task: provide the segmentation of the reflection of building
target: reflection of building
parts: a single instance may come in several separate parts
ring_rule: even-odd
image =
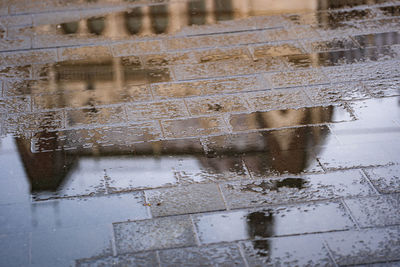
[[[87,34],[100,35],[106,37],[126,37],[134,35],[142,36],[156,34],[171,33],[176,32],[186,26],[212,24],[217,22],[241,18],[245,18],[250,16],[272,14],[286,12],[300,12],[317,10],[318,6],[318,0],[312,0],[296,1],[290,0],[278,1],[270,0],[196,0],[192,1],[173,2],[166,4],[161,4],[137,7],[125,12],[113,13],[81,20],[62,23],[55,27],[51,25],[40,26],[36,29],[48,33],[71,34],[83,35]]]

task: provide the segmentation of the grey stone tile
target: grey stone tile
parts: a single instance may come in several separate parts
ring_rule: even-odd
[[[83,259],[76,260],[75,266],[80,267],[99,266],[97,267],[104,266],[128,266],[147,267],[158,266],[157,258],[155,252],[143,252],[145,253],[130,254],[126,254],[113,257],[114,256],[99,257]]]
[[[338,67],[321,68],[321,69],[331,83],[335,83],[349,81],[360,81],[375,80],[393,78],[399,76],[399,71],[397,68],[398,62],[395,60],[389,61],[365,64],[356,64]]]
[[[399,224],[400,222],[400,216],[397,211],[400,209],[400,194],[392,194],[391,195],[387,195],[371,197],[367,198],[347,199],[345,201],[351,212],[354,218],[358,223],[362,227],[366,227],[385,226]]]
[[[400,89],[399,91],[400,82],[400,78],[395,78],[379,80],[364,82],[363,83],[365,87],[369,92],[369,93],[375,97],[379,97],[396,96],[400,95]]]
[[[158,249],[182,247],[187,246],[194,246],[196,243],[192,222],[189,216],[176,216],[172,217],[167,217],[148,220],[129,222],[122,222],[113,224],[116,242],[116,248],[118,253],[124,253],[135,252]]]
[[[378,143],[365,143],[361,144],[357,144],[336,146],[328,147],[318,153],[317,157],[320,163],[327,169],[332,170],[346,168],[366,167],[373,166],[386,165],[392,163],[393,159],[390,155],[387,150],[383,148],[382,144]],[[365,153],[366,150],[369,153]]]
[[[276,129],[290,127],[295,127],[305,125],[320,124],[336,122],[349,121],[353,119],[350,113],[345,109],[343,107],[330,105],[332,106],[296,108],[277,110],[272,110],[264,112],[259,111],[245,114],[232,114],[229,121],[234,131],[242,131],[258,129]],[[322,115],[320,116],[309,116],[309,113],[314,113]]]
[[[214,117],[203,117],[183,119],[169,120],[165,120],[161,121],[164,130],[164,134],[166,138],[175,138],[194,137],[208,135],[225,133],[229,130],[227,130],[225,122],[222,117],[212,116]]]
[[[392,165],[394,166],[389,166],[387,167],[370,169],[366,170],[366,172],[370,180],[374,186],[379,192],[384,193],[391,193],[400,192],[400,166],[398,165]]]
[[[206,214],[194,216],[194,220],[199,238],[201,243],[205,244],[210,243],[227,242],[241,240],[253,239],[259,237],[267,237],[322,232],[337,230],[342,230],[352,228],[354,224],[350,219],[342,205],[333,201],[328,203],[308,204],[266,208],[254,210],[244,210]],[[335,217],[335,220],[330,219]]]
[[[306,106],[310,104],[310,102],[307,96],[302,89],[286,89],[284,90],[269,90],[249,93],[245,95],[249,103],[250,108],[256,111],[276,110],[279,109],[279,110]]]
[[[305,87],[304,89],[306,93],[314,104],[340,103],[346,101],[356,100],[361,99],[372,98],[364,88],[361,83],[355,82],[353,83],[344,83],[324,85],[309,87]]]
[[[346,123],[335,124],[331,126],[332,131],[341,143],[346,145],[365,144],[368,146],[378,142],[382,144],[392,141],[396,142],[400,137],[400,127],[396,122],[398,118],[397,114],[399,110],[398,101],[399,97],[390,97],[386,98],[370,99],[361,101],[351,102],[350,105],[357,120]]]
[[[220,245],[214,245],[202,247],[194,247],[174,249],[170,250],[166,250],[160,251],[160,261],[162,267],[172,266],[224,266],[228,267],[233,266],[244,266],[245,264],[242,257],[236,244],[224,244]]]
[[[156,190],[151,190],[145,191],[146,199],[151,206],[152,215],[157,217],[162,216],[193,213],[211,211],[220,210],[224,210],[225,206],[217,184],[195,184],[195,185],[181,186]]]
[[[189,114],[187,110],[183,101],[179,100],[174,100],[176,101],[171,101],[155,102],[143,104],[126,105],[126,110],[129,121],[142,121],[160,119],[171,119],[179,117],[187,117]]]
[[[250,267],[263,266],[334,266],[334,264],[330,258],[328,251],[324,245],[322,239],[317,236],[309,236],[298,236],[286,237],[272,238],[264,240],[258,240],[243,242],[244,251],[248,263]]]
[[[355,231],[350,231],[333,233],[326,236],[325,239],[332,254],[335,261],[340,265],[368,264],[369,263],[399,260],[400,258],[400,231],[399,227],[390,227],[386,228],[378,228]]]
[[[230,208],[241,208],[259,206],[270,204],[278,204],[337,198],[341,197],[360,196],[365,196],[374,194],[374,190],[369,186],[368,182],[364,179],[359,171],[351,171],[330,173],[326,174],[310,175],[302,177],[272,178],[265,180],[230,182],[222,184],[222,191]]]
[[[310,85],[322,84],[329,83],[329,77],[324,76],[323,72],[317,69],[311,69],[309,70],[302,70],[290,72],[272,73],[274,74],[266,74],[263,76],[265,80],[271,84],[272,88],[281,88],[301,86]]]
[[[42,137],[39,135],[35,135],[32,140],[32,151],[38,152],[41,151],[52,151],[64,149],[69,150],[73,149],[76,150],[97,147],[102,148],[109,147],[123,147],[126,149],[136,143],[159,140],[161,139],[161,130],[158,122],[154,121],[155,122],[149,122],[119,126],[106,126],[86,129],[60,130],[56,132],[53,132],[46,137]],[[56,138],[58,142],[51,142],[55,140]]]
[[[249,153],[242,157],[252,177],[256,179],[261,179],[273,176],[285,174],[293,174],[295,175],[303,173],[308,173],[323,172],[322,167],[316,159],[315,153],[307,148],[303,149],[294,149],[280,150],[279,147],[268,151],[253,153]]]

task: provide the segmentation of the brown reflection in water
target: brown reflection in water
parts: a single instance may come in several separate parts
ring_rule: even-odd
[[[272,237],[274,234],[274,214],[269,211],[258,211],[247,214],[247,218],[248,234],[250,239],[259,238],[263,238]],[[270,244],[268,240],[256,240],[252,242],[252,243],[257,255],[265,260],[269,258],[270,252]]]
[[[187,26],[196,25],[216,24],[221,21],[225,21],[252,17],[255,15],[266,15],[286,13],[313,12],[315,17],[313,21],[321,27],[325,27],[333,29],[343,26],[343,22],[349,19],[364,18],[369,15],[368,11],[356,10],[341,15],[333,14],[326,12],[318,12],[336,8],[365,4],[365,1],[358,1],[356,0],[346,1],[312,0],[300,1],[279,2],[271,0],[264,1],[246,0],[194,0],[194,1],[167,3],[159,3],[148,6],[136,7],[123,12],[119,12],[109,13],[102,16],[90,17],[85,18],[78,21],[67,21],[63,23],[52,25],[41,25],[35,27],[35,31],[39,34],[44,31],[47,34],[66,34],[73,35],[75,34],[81,38],[85,36],[92,37],[98,36],[116,38],[124,38],[132,35],[149,36],[160,34],[170,34],[179,31]],[[396,14],[397,10],[383,10],[388,13]],[[289,17],[297,22],[297,15]],[[382,1],[372,1],[373,4]],[[367,2],[371,5],[371,0]]]

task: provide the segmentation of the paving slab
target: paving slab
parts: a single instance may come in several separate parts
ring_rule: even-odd
[[[225,204],[217,184],[194,184],[196,185],[174,187],[156,190],[151,190],[145,191],[146,201],[151,205],[150,208],[153,216],[156,217],[170,215],[185,214],[219,210],[225,210]]]
[[[163,250],[159,252],[161,266],[242,266],[245,264],[240,252],[237,244],[223,244],[219,245],[215,245],[196,247],[192,247],[168,250]]]
[[[167,217],[147,220],[117,223],[113,224],[117,253],[127,253],[158,249],[183,247],[196,245],[196,242],[194,230],[191,219],[188,215],[181,216]]]
[[[324,238],[326,241],[328,246],[332,253],[334,259],[337,264],[342,265],[364,264],[368,263],[394,261],[399,260],[399,231],[398,227],[389,227],[387,228],[383,228],[369,229],[357,231],[350,231],[333,233]]]
[[[284,266],[299,265],[306,266],[304,265],[320,266],[333,266],[334,264],[329,255],[329,253],[323,242],[322,238],[315,236],[309,236],[304,236],[282,237],[243,242],[242,245],[244,249],[245,256],[250,267],[251,266],[277,266],[275,265]]]
[[[375,191],[371,187],[359,171],[348,171],[344,172],[336,172],[327,174],[311,175],[295,177],[277,178],[270,178],[265,180],[230,182],[221,185],[222,191],[229,207],[232,209],[266,205],[269,204],[276,204],[291,203],[307,201],[337,198],[343,197],[375,195]]]
[[[392,193],[399,192],[400,190],[399,178],[400,176],[400,166],[396,165],[392,166],[390,166],[381,168],[371,169],[365,170],[369,178],[374,186],[379,192],[384,193]]]
[[[205,214],[194,216],[194,221],[201,244],[205,244],[241,240],[253,239],[258,237],[262,238],[286,235],[291,235],[349,229],[354,225],[349,216],[342,205],[334,202],[329,203],[309,204],[293,206],[272,207],[254,210],[244,210]],[[329,218],[335,217],[334,221]]]

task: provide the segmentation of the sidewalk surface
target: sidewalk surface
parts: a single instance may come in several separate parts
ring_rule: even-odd
[[[65,1],[43,0],[22,0],[0,2],[0,266],[344,266],[349,265],[400,266],[400,1],[268,0],[130,0]]]

